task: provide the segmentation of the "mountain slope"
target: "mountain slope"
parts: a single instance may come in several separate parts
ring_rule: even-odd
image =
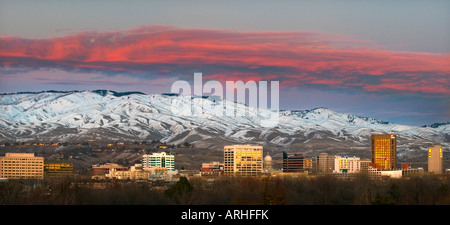
[[[158,140],[175,144],[181,144],[187,141],[197,146],[220,148],[227,144],[240,143],[262,144],[273,147],[312,149],[325,148],[347,149],[354,148],[368,148],[371,133],[393,133],[399,136],[399,145],[407,151],[415,149],[424,151],[430,144],[440,144],[448,148],[450,141],[450,124],[419,127],[394,124],[349,114],[337,113],[326,108],[318,108],[310,110],[288,110],[280,111],[278,125],[272,128],[267,128],[260,125],[261,117],[248,115],[240,117],[216,116],[212,109],[219,104],[202,97],[193,98],[193,110],[204,110],[202,116],[184,116],[171,114],[171,104],[177,95],[148,95],[137,92],[120,93],[109,91],[91,91],[57,92],[50,92],[6,94],[0,95],[0,140],[11,140],[18,141],[41,140],[62,142],[66,141],[99,140]],[[237,108],[249,110],[248,106],[237,104]]]

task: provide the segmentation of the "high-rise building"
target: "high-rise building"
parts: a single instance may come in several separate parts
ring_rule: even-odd
[[[437,174],[442,174],[443,172],[443,153],[442,146],[440,145],[435,145],[428,148],[428,172],[429,172]]]
[[[150,168],[154,167],[159,168],[166,168],[170,171],[174,171],[175,170],[174,163],[174,155],[168,154],[164,153],[166,152],[162,152],[160,153],[154,153],[151,155],[147,155],[149,154],[144,155],[143,158],[142,162],[143,168]]]
[[[34,156],[34,153],[6,153],[4,157],[0,157],[0,178],[17,179],[43,179],[44,175],[44,157],[38,157]]]
[[[335,156],[334,161],[334,173],[356,173],[360,172],[360,158],[355,156],[347,156],[343,157],[339,156]]]
[[[261,174],[263,170],[263,146],[241,145],[231,145],[229,146],[224,146],[224,171],[225,175],[251,176],[257,176]]]
[[[302,172],[303,170],[303,156],[298,154],[290,155],[283,151],[283,172]]]
[[[371,137],[371,162],[375,165],[376,169],[383,170],[392,170],[396,168],[396,135],[392,134],[373,134]]]
[[[333,172],[334,166],[334,157],[331,156],[326,153],[320,153],[319,156],[316,157],[316,172],[320,174],[328,174]]]

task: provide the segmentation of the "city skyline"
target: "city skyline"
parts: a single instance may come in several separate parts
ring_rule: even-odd
[[[296,152],[287,153],[283,151],[280,165],[276,169],[272,167],[272,158],[268,155],[263,158],[263,146],[250,144],[224,145],[223,156],[223,162],[203,162],[200,168],[175,169],[175,159],[177,154],[167,153],[163,151],[151,151],[151,155],[147,153],[139,153],[141,160],[137,163],[126,166],[109,162],[105,162],[98,164],[93,164],[91,170],[87,173],[92,175],[91,179],[103,179],[102,175],[138,169],[156,174],[165,174],[191,176],[196,172],[202,177],[202,173],[214,171],[219,173],[205,173],[206,177],[211,175],[218,176],[224,175],[239,176],[252,176],[257,177],[270,175],[275,176],[281,172],[287,174],[298,174],[309,175],[332,174],[342,175],[372,172],[387,172],[383,175],[396,179],[401,177],[392,176],[391,172],[407,171],[412,169],[423,171],[423,167],[411,168],[410,162],[396,162],[389,166],[381,166],[372,153],[372,159],[368,160],[356,155],[320,153],[311,158],[305,158],[303,154]],[[50,177],[57,176],[61,177],[75,175],[74,164],[71,159],[47,159],[39,154],[19,152],[6,152],[4,156],[0,156],[0,179],[43,179],[45,175]],[[427,172],[431,174],[443,174],[443,153],[441,145],[433,145],[428,148],[427,160],[423,161],[429,166]],[[376,140],[382,140],[386,137],[390,138],[392,134],[374,134],[371,141]],[[132,179],[149,179],[156,178],[148,173],[144,176],[138,176]],[[364,162],[368,162],[367,166],[360,166]],[[306,165],[309,160],[314,166]],[[125,176],[118,179],[129,179]],[[31,166],[23,166],[25,162]],[[97,152],[102,149],[94,148]],[[397,157],[396,150],[393,157]],[[165,145],[160,145],[156,150]],[[396,164],[401,165],[397,169]],[[113,178],[108,176],[103,178]],[[104,146],[111,147],[109,144]],[[120,173],[119,177],[124,175]]]
[[[432,4],[419,1],[397,2],[386,1],[370,2],[341,1],[337,3],[330,1],[313,2],[309,1],[275,3],[271,1],[234,3],[196,1],[190,4],[179,1],[155,2],[138,1],[131,5],[121,1],[95,2],[90,3],[45,1],[37,3],[31,1],[11,2],[1,2],[0,37],[0,93],[27,91],[61,90],[61,91],[106,89],[116,91],[139,91],[150,94],[169,93],[171,84],[178,80],[192,81],[194,72],[202,72],[205,80],[280,81],[280,109],[310,109],[318,107],[326,107],[339,112],[360,115],[394,123],[419,126],[450,121],[449,62],[450,42],[448,9],[450,5],[447,1],[431,1]]]
[[[182,156],[193,150],[185,146],[183,150],[177,152],[175,146],[169,147],[159,142],[152,143],[118,142],[113,147],[105,143],[102,147],[85,145],[83,153],[75,150],[76,157],[69,156],[67,160],[47,160],[55,156],[50,149],[41,148],[41,153],[9,153],[10,150],[21,152],[25,144],[13,143],[17,147],[2,145],[0,148],[5,148],[5,156],[0,155],[0,183],[3,195],[2,204],[62,204],[66,205],[105,204],[112,205],[119,204],[196,205],[194,204],[214,205],[218,203],[222,205],[292,205],[302,204],[315,205],[447,205],[449,197],[447,192],[449,169],[443,173],[443,155],[442,146],[438,145],[430,146],[423,162],[429,168],[413,166],[407,162],[401,162],[401,168],[379,168],[376,161],[364,160],[358,156],[345,154],[330,154],[321,152],[314,158],[304,158],[302,154],[283,152],[276,168],[272,168],[272,159],[268,154],[263,158],[263,146],[244,143],[224,146],[223,151],[217,152],[222,155],[223,162],[210,161],[210,157],[201,158],[201,154],[196,154],[196,160],[201,166],[171,170],[175,161],[181,163],[190,157]],[[103,147],[110,147],[114,153],[124,153],[139,161],[119,160],[123,163],[117,163],[106,160],[98,164],[88,164],[89,169],[80,168],[79,160],[91,162],[87,157],[93,153],[97,163]],[[24,188],[15,188],[17,194],[11,194],[11,185]],[[151,144],[151,149],[135,146]],[[164,157],[171,155],[170,163],[165,162]],[[68,149],[59,149],[53,153],[57,154]],[[43,144],[43,146],[54,148],[53,144]],[[73,142],[73,146],[83,146]],[[167,150],[176,154],[166,154]],[[367,140],[368,145],[373,141]],[[91,152],[85,148],[92,148]]]

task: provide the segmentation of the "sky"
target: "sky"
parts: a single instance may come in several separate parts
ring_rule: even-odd
[[[421,1],[391,0],[370,1],[343,0],[267,1],[263,0],[225,1],[183,1],[179,0],[155,1],[124,1],[108,0],[78,1],[22,0],[14,1],[2,0],[0,4],[0,93],[30,91],[59,90],[63,91],[107,89],[117,91],[139,91],[150,94],[168,93],[173,83],[178,80],[193,81],[194,72],[202,72],[203,80],[232,81],[280,81],[280,109],[310,109],[318,107],[326,107],[337,112],[359,115],[399,124],[420,126],[450,120],[450,1],[442,0]]]

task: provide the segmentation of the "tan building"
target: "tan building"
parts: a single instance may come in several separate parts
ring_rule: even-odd
[[[117,164],[111,163],[105,163],[107,164],[99,165],[97,164],[92,166],[92,174],[94,177],[97,176],[104,176],[104,175],[109,173],[110,169],[115,169],[115,171],[127,171],[128,169],[128,168]]]
[[[402,177],[408,177],[419,176],[423,176],[424,172],[423,168],[409,168],[405,169],[402,169]]]
[[[251,176],[257,176],[261,174],[263,170],[263,146],[241,145],[233,145],[229,146],[224,146],[224,171],[225,175]]]
[[[429,172],[437,174],[442,174],[443,172],[443,153],[442,146],[440,145],[435,145],[428,148],[428,172]]]
[[[396,135],[392,134],[375,134],[371,136],[371,161],[377,169],[384,170],[394,170],[396,167]]]
[[[330,174],[333,172],[334,168],[334,157],[329,155],[328,153],[320,153],[319,156],[316,157],[316,173],[321,174]]]
[[[381,178],[381,170],[376,170],[378,169],[371,167],[373,166],[369,166],[367,172],[369,178],[373,180],[380,180]]]
[[[366,173],[370,170],[369,169],[371,162],[370,160],[361,160],[360,163],[360,172],[365,173]]]
[[[6,153],[4,157],[0,157],[0,178],[17,179],[43,179],[44,175],[44,157],[35,157],[33,153]]]
[[[100,180],[107,179],[128,180],[126,179],[133,180],[147,180],[153,178],[166,176],[170,173],[169,172],[167,168],[159,168],[155,167],[149,168],[144,168],[142,164],[135,164],[135,165],[126,170],[124,170],[120,167],[110,167],[107,173],[105,174],[92,176],[92,179]]]
[[[149,176],[152,172],[151,170],[146,168],[145,167],[145,170],[141,164],[136,164],[133,166],[131,166],[129,170],[117,170],[113,168],[110,169],[108,174],[105,174],[105,178],[116,179],[122,180],[126,179],[137,180],[148,180]]]

